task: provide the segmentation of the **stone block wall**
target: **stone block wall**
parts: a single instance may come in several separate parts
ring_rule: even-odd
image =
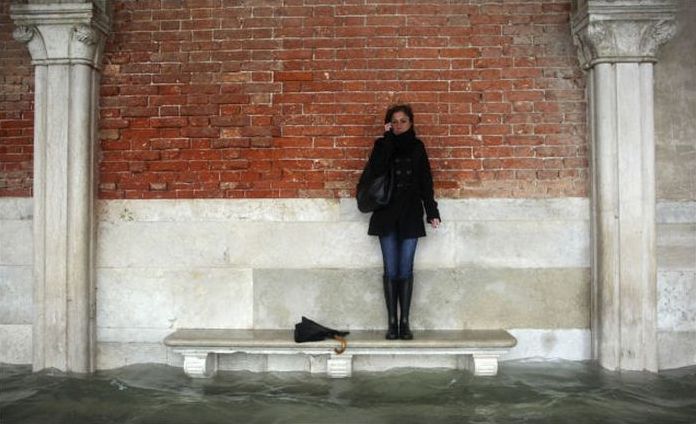
[[[696,87],[693,76],[696,69],[696,56],[688,53],[696,50],[696,3],[687,0],[681,1],[677,21],[677,35],[662,50],[655,71],[655,95],[656,157],[658,209],[657,257],[659,298],[658,303],[659,355],[662,368],[672,368],[696,364],[696,128],[693,118],[696,113]]]
[[[0,201],[0,357],[0,363],[32,363],[32,355],[33,288],[32,267],[33,263],[32,254],[33,245],[32,234],[32,209],[31,198],[14,198],[2,197]]]
[[[160,341],[177,328],[290,328],[305,315],[331,326],[350,329],[385,329],[386,317],[381,280],[381,258],[377,238],[366,236],[368,215],[358,213],[353,199],[213,199],[209,200],[117,200],[100,202],[97,283],[98,367],[114,367],[137,361],[172,362]],[[507,328],[520,338],[520,349],[512,352],[510,357],[536,356],[589,359],[589,205],[586,198],[557,199],[500,199],[442,200],[443,226],[418,242],[412,323],[416,329]]]
[[[696,364],[696,202],[663,202],[658,205],[657,249],[658,321],[659,359],[661,368],[674,368]]]
[[[290,328],[302,313],[329,324],[349,328],[381,328],[385,319],[380,284],[379,248],[374,239],[365,235],[366,217],[354,212],[352,201],[296,200],[101,201],[97,282],[99,367],[113,367],[129,363],[172,361],[160,341],[175,328]],[[413,323],[416,328],[509,328],[521,341],[509,358],[535,356],[589,359],[589,328],[588,207],[586,199],[511,200],[507,199],[443,201],[443,227],[422,240],[417,256]],[[658,286],[659,296],[658,315],[663,343],[674,348],[660,351],[663,367],[684,366],[693,350],[688,347],[694,324],[693,293],[694,210],[688,205],[662,204],[658,207]],[[0,270],[3,295],[0,302],[0,335],[4,348],[0,362],[26,363],[31,361],[32,284],[31,275],[31,199],[3,198],[0,202],[2,241],[0,245]]]
[[[99,206],[99,234],[97,284],[98,368],[108,368],[141,362],[177,363],[160,342],[176,328],[290,328],[304,314],[332,326],[353,329],[382,328],[386,320],[380,283],[381,266],[377,241],[365,234],[367,216],[357,213],[352,200],[308,199],[261,199],[253,200],[215,199],[201,200],[100,201]],[[443,226],[420,241],[416,264],[413,322],[414,328],[508,328],[521,342],[506,358],[541,357],[578,360],[590,358],[589,309],[589,206],[586,198],[565,199],[490,199],[446,200],[442,201]],[[689,347],[694,323],[693,283],[696,228],[692,204],[662,202],[658,208],[658,314],[661,342],[672,350],[661,349],[661,368],[688,365],[694,350]],[[0,339],[4,347],[0,362],[27,363],[31,361],[32,290],[31,267],[31,199],[5,198],[0,199],[0,280],[3,295],[0,299]]]

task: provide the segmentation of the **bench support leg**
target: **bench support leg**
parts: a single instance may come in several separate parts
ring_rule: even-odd
[[[331,354],[330,358],[327,361],[327,375],[332,378],[341,378],[350,377],[352,374],[352,355],[343,354],[339,355]]]
[[[183,369],[187,375],[193,378],[209,378],[214,376],[217,371],[217,354],[213,353],[192,353],[190,354],[184,354],[184,360]]]
[[[497,375],[498,369],[498,355],[473,354],[473,371],[474,375],[479,376],[493,376]]]
[[[498,355],[492,355],[487,353],[479,354],[474,353],[463,357],[461,364],[476,376],[493,376],[497,375],[498,369]]]

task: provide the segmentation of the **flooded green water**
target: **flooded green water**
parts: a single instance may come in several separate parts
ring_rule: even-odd
[[[0,424],[27,423],[301,423],[649,423],[696,423],[696,366],[654,375],[646,373],[616,373],[603,370],[591,363],[557,361],[549,362],[503,362],[497,377],[474,377],[466,371],[450,370],[400,370],[381,373],[357,373],[350,379],[339,380],[302,373],[272,373],[222,372],[214,380],[191,380],[178,368],[155,365],[133,366],[85,377],[70,377],[58,372],[31,373],[28,367],[0,366]]]

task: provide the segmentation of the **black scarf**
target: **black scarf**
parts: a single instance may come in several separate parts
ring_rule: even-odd
[[[410,153],[416,144],[416,138],[415,131],[411,128],[404,133],[396,135],[391,131],[387,132],[388,136],[394,143],[396,153],[401,155]]]

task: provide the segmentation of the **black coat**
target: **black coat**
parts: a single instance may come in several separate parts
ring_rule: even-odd
[[[368,235],[383,236],[395,231],[401,239],[422,237],[426,235],[423,217],[425,211],[428,223],[435,218],[440,219],[437,203],[434,199],[433,181],[428,158],[423,142],[415,137],[414,132],[410,130],[397,136],[390,132],[375,141],[367,166],[371,168],[372,175],[379,175],[388,171],[390,165],[394,166],[396,185],[394,193],[390,202],[386,207],[373,212],[371,217],[368,231]]]

